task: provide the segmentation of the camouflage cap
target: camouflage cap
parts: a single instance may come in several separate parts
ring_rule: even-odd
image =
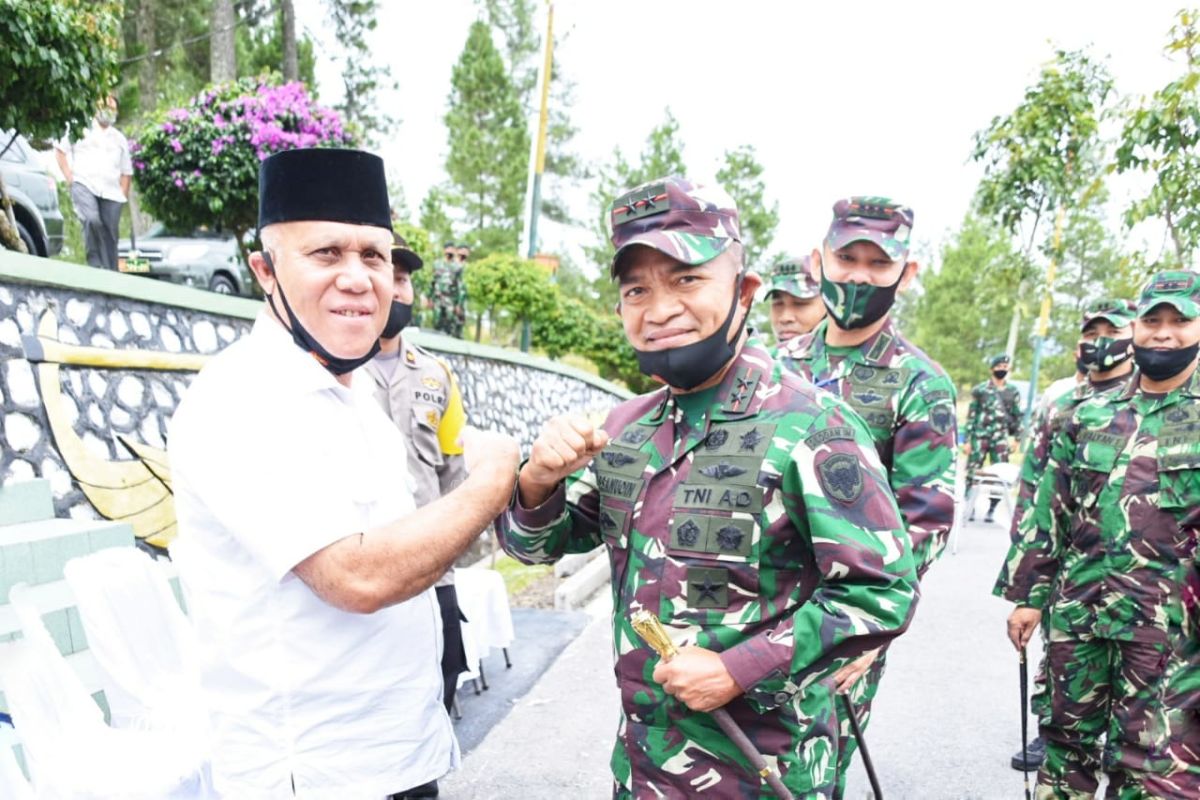
[[[393,243],[391,249],[391,258],[393,265],[403,267],[411,273],[423,268],[423,260],[408,245],[405,239],[397,233],[393,233]]]
[[[1144,316],[1161,304],[1167,304],[1177,309],[1184,317],[1190,319],[1200,316],[1200,275],[1189,271],[1176,270],[1160,272],[1152,276],[1141,292],[1137,305],[1137,316]]]
[[[1011,363],[1007,353],[1001,353],[991,357],[989,361],[989,367],[994,368],[1002,363]]]
[[[1105,319],[1118,329],[1130,325],[1136,314],[1135,306],[1132,302],[1117,298],[1103,298],[1090,303],[1084,310],[1081,323],[1081,332],[1097,319]]]
[[[876,244],[894,261],[906,260],[909,249],[909,243],[914,214],[911,208],[897,203],[886,197],[870,196],[856,196],[838,200],[833,207],[834,216],[825,240],[832,250],[837,250],[856,241],[868,241]]]
[[[768,299],[774,291],[782,291],[801,299],[808,299],[820,297],[820,284],[811,276],[810,265],[810,256],[806,255],[800,258],[786,256],[774,264],[769,278],[767,295]]]
[[[719,187],[695,184],[686,178],[673,176],[644,184],[623,194],[614,201],[610,210],[611,241],[616,249],[611,266],[611,274],[615,277],[620,258],[629,247],[640,244],[653,248],[684,263],[696,265],[709,261],[721,254],[735,241],[740,241],[739,217],[735,203],[725,190]]]

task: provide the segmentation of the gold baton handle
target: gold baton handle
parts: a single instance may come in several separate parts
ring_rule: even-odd
[[[722,730],[750,762],[764,783],[782,800],[794,800],[792,793],[784,786],[779,775],[773,771],[742,729],[732,718],[724,707],[709,712]],[[666,662],[678,654],[678,650],[670,639],[662,623],[656,616],[645,610],[640,610],[633,613],[630,618],[631,624],[637,634]]]

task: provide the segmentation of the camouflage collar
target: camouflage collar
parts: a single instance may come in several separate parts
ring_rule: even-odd
[[[1165,397],[1182,396],[1200,398],[1200,366],[1185,383],[1168,393]],[[1120,400],[1128,400],[1141,393],[1140,384],[1140,371],[1135,367],[1128,377],[1128,383],[1116,397]]]
[[[774,361],[757,336],[751,334],[725,374],[714,395],[713,405],[708,422],[734,420],[755,415],[766,397],[765,389],[769,386]],[[675,403],[669,390],[664,387],[656,391],[662,395],[654,406],[638,421],[644,424],[659,425],[674,411]]]
[[[849,349],[846,358],[847,362],[872,366],[889,366],[894,357],[897,347],[898,336],[894,328],[893,321],[889,318],[882,328],[864,342]],[[829,320],[824,318],[809,335],[810,339],[805,350],[808,357],[819,358],[828,346],[825,339]]]

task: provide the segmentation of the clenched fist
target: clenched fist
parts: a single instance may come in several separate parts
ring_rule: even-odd
[[[527,508],[535,508],[545,502],[562,480],[591,461],[609,442],[608,434],[580,415],[561,415],[549,420],[533,444],[529,459],[521,470],[518,482],[521,504]]]

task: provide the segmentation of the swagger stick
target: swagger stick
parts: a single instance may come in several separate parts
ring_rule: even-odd
[[[874,795],[873,800],[884,800],[873,763],[870,757],[856,712],[848,695],[843,694],[839,696],[842,702],[843,713],[847,715],[853,735],[857,743],[862,762]]]
[[[1026,651],[1023,646],[1020,651],[1019,677],[1020,687],[1021,715],[1022,763],[1024,776],[1025,800],[1030,800],[1031,796],[1029,781],[1028,742],[1028,677],[1026,655]]]
[[[794,796],[782,782],[778,773],[771,769],[764,758],[756,749],[745,733],[723,707],[709,712],[722,730],[750,762],[763,782],[771,789],[780,800],[795,800]],[[671,660],[678,652],[658,618],[647,611],[641,610],[631,614],[631,624],[640,637],[666,662]]]

